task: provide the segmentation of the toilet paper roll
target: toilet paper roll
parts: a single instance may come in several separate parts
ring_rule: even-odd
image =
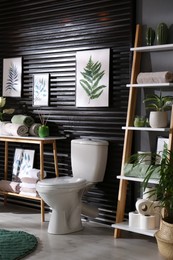
[[[151,213],[153,210],[153,202],[145,199],[139,199],[138,201],[137,199],[136,206],[135,204],[137,212],[141,214],[142,215],[152,215]]]
[[[143,191],[143,199],[147,199],[151,201],[155,201],[157,198],[157,196],[156,195],[152,195],[152,194],[155,189],[155,187],[148,187],[144,190],[146,191]]]
[[[151,215],[155,215],[156,219],[156,226],[155,224],[156,228],[158,228],[160,227],[161,211],[160,202],[158,201],[153,201],[151,213]]]
[[[140,229],[155,229],[156,227],[156,217],[154,216],[148,216],[140,215]]]
[[[129,212],[129,227],[133,227],[140,228],[140,214],[137,212]]]

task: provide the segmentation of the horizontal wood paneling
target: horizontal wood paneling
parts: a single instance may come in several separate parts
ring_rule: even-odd
[[[131,57],[129,51],[132,42],[133,34],[133,25],[134,21],[133,10],[134,1],[130,0],[96,0],[90,1],[72,0],[38,0],[34,1],[24,0],[15,0],[12,2],[9,0],[0,0],[0,7],[1,12],[0,21],[0,79],[2,83],[2,70],[3,58],[14,57],[22,57],[23,63],[22,98],[7,98],[8,104],[17,108],[21,108],[26,104],[28,113],[31,113],[38,121],[38,108],[32,106],[33,74],[45,72],[50,74],[50,103],[48,107],[41,107],[42,111],[45,115],[49,115],[48,124],[50,125],[52,134],[62,134],[67,136],[66,141],[60,141],[57,146],[58,150],[59,166],[60,175],[71,175],[70,150],[70,142],[72,138],[86,137],[109,140],[109,152],[108,163],[105,175],[104,182],[95,186],[84,198],[87,203],[97,205],[101,211],[99,217],[96,221],[108,224],[113,223],[115,218],[118,183],[115,176],[119,174],[120,170],[124,133],[121,128],[125,123],[128,97],[128,89],[124,86],[129,82],[130,72],[130,65]],[[76,51],[95,49],[110,48],[111,53],[110,74],[110,88],[109,107],[89,108],[76,108],[75,103],[76,73]],[[54,166],[51,158],[52,152],[48,146],[45,155],[45,168],[50,177],[54,176]],[[14,149],[17,145],[11,145],[10,150],[9,163],[11,172]],[[1,144],[0,151],[0,166],[3,167],[3,147]],[[37,146],[36,148],[36,158],[35,166],[38,166],[39,155]]]

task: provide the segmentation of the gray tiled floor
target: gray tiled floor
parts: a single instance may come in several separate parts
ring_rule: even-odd
[[[141,236],[127,232],[123,234],[123,238],[115,239],[113,237],[113,228],[88,222],[83,222],[84,228],[82,231],[76,233],[65,235],[51,235],[47,233],[48,222],[50,215],[48,212],[46,215],[46,222],[41,224],[40,219],[40,211],[26,208],[25,207],[11,206],[9,204],[5,207],[0,203],[0,229],[16,230],[20,230],[31,233],[38,237],[39,244],[36,250],[24,259],[37,260],[41,259],[44,260],[107,260],[105,259],[114,260],[159,260],[163,259],[158,252],[157,245],[154,238],[152,238],[145,236]]]

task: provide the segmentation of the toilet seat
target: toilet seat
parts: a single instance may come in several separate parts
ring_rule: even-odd
[[[50,178],[42,180],[37,182],[37,186],[38,184],[40,188],[43,187],[47,188],[49,187],[61,189],[61,188],[63,189],[76,188],[84,186],[86,184],[86,180],[81,178],[69,177],[57,177],[55,178]]]

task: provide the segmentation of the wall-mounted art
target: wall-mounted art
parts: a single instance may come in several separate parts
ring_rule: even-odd
[[[39,74],[34,74],[33,77],[33,106],[48,106],[49,104],[49,74],[47,73],[43,73]]]
[[[2,95],[5,97],[21,97],[22,79],[22,58],[20,57],[16,58],[7,58],[3,59],[3,90]]]
[[[76,78],[76,107],[108,107],[109,103],[109,78],[110,56],[110,49],[106,49],[101,49],[85,51],[80,51],[76,53],[76,69],[77,73]]]

